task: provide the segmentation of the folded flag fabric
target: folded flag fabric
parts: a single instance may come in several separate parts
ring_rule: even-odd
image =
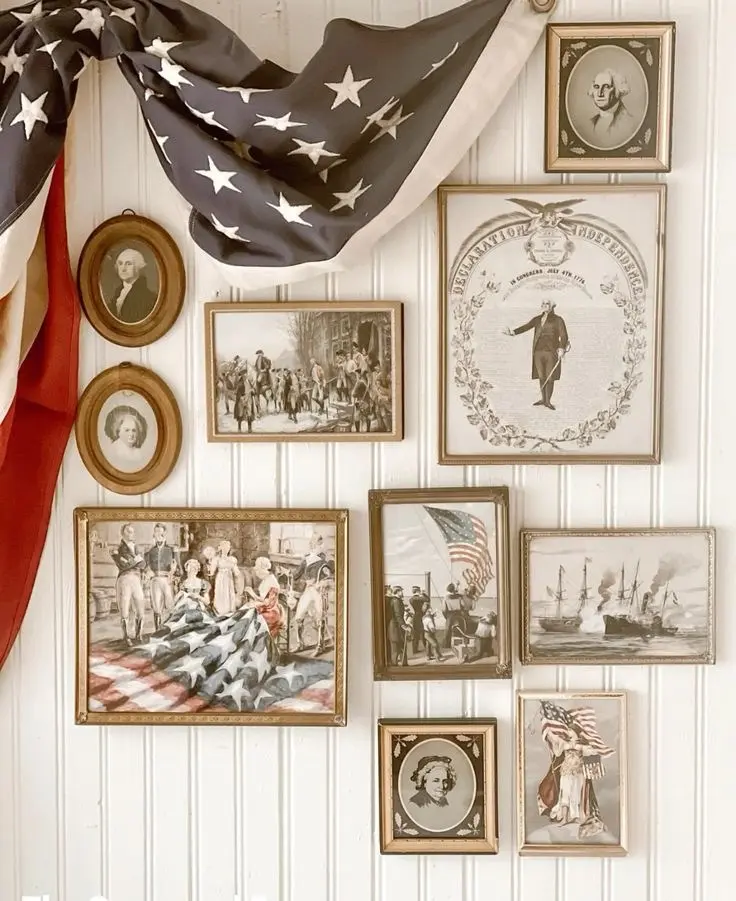
[[[0,14],[0,412],[0,474],[12,487],[19,472],[3,453],[22,459],[26,449],[10,418],[19,389],[18,372],[33,343],[46,335],[33,367],[56,372],[62,387],[76,379],[76,348],[70,353],[68,338],[75,315],[67,307],[74,283],[44,285],[33,304],[35,272],[47,276],[38,236],[79,83],[90,60],[115,60],[139,104],[141,115],[163,171],[191,210],[189,228],[192,239],[219,267],[225,279],[244,290],[262,289],[348,267],[363,259],[376,242],[423,202],[459,161],[495,112],[541,35],[548,15],[535,12],[530,0],[474,0],[404,28],[378,27],[338,18],[327,26],[323,43],[300,73],[258,58],[241,39],[215,18],[178,0],[39,0]],[[0,602],[0,666],[22,619],[43,542],[55,480],[71,424],[69,409],[48,422],[49,453],[21,462],[22,479],[42,483],[40,546],[19,546],[12,531],[0,531],[0,546],[29,562]],[[63,266],[68,266],[65,233],[46,234]],[[54,309],[59,336],[41,326]],[[11,509],[17,506],[13,487],[2,500]]]

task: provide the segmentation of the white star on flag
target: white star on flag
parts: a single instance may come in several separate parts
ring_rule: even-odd
[[[43,52],[47,53],[52,60],[54,68],[58,70],[58,65],[57,67],[56,61],[53,56],[53,52],[62,42],[61,40],[58,40],[45,44],[39,48],[39,52]]]
[[[43,104],[49,92],[45,92],[33,101],[30,101],[26,95],[21,92],[21,110],[10,123],[11,126],[19,123],[23,123],[25,130],[25,135],[27,141],[30,137],[34,127],[37,122],[48,123],[47,117],[43,111]]]
[[[363,179],[361,178],[357,184],[349,192],[333,192],[333,196],[338,199],[338,203],[331,208],[329,212],[334,212],[344,207],[348,207],[354,211],[357,199],[368,190],[372,185],[363,186]]]
[[[203,658],[199,657],[195,658],[191,656],[182,660],[180,665],[174,668],[172,672],[180,672],[186,674],[191,681],[190,687],[195,687],[198,678],[206,679],[206,671],[204,665]]]
[[[168,60],[170,63],[174,61],[169,57],[169,52],[176,47],[180,46],[182,42],[164,42],[161,38],[156,37],[149,46],[144,48],[145,52],[158,58],[164,60]]]
[[[269,667],[268,656],[268,648],[264,645],[259,652],[252,651],[250,657],[247,662],[249,666],[255,664],[256,668],[257,677],[260,681],[268,671]]]
[[[367,121],[366,124],[361,131],[361,135],[373,125],[379,124],[384,117],[399,101],[391,97],[382,107],[366,117]]]
[[[154,637],[152,636],[147,644],[140,647],[141,651],[149,653],[153,659],[160,647],[169,651],[171,648],[170,640]]]
[[[306,123],[300,122],[293,122],[290,120],[291,112],[289,112],[280,118],[258,114],[256,115],[264,121],[254,123],[256,127],[263,126],[273,128],[280,132],[284,132],[291,127],[297,127],[306,125]]]
[[[117,17],[126,22],[134,26],[136,25],[135,16],[136,11],[135,7],[131,7],[121,10],[116,9],[111,13],[111,17]]]
[[[330,163],[327,167],[319,172],[319,176],[326,185],[329,175],[330,171],[336,167],[347,161],[342,158],[338,158]]]
[[[233,634],[227,634],[221,635],[213,639],[209,642],[209,646],[212,647],[217,648],[220,656],[218,662],[222,662],[228,658],[233,652],[237,650],[237,646],[234,641],[232,635]]]
[[[248,104],[250,100],[251,95],[255,93],[270,92],[271,89],[249,88],[245,88],[238,86],[219,86],[218,90],[225,92],[236,93],[240,96],[243,103]]]
[[[266,700],[274,697],[271,693],[262,688],[254,700],[254,705],[257,709],[261,703],[266,701]]]
[[[73,33],[79,32],[85,30],[90,30],[98,40],[105,23],[104,18],[100,9],[96,7],[89,9],[74,9],[81,17],[81,21],[73,28]]]
[[[431,64],[430,68],[420,80],[424,80],[427,78],[444,65],[455,53],[459,47],[459,42],[456,42],[453,48],[447,55],[437,62]]]
[[[184,69],[184,67],[173,63],[166,58],[161,58],[161,64],[160,75],[170,84],[176,88],[186,84],[191,86],[192,82],[180,74]]]
[[[233,654],[220,669],[221,669],[228,673],[232,679],[235,675],[235,674],[243,667],[243,657],[242,650]]]
[[[12,12],[12,15],[17,18],[20,22],[24,24],[35,21],[43,17],[44,13],[42,2],[39,0],[32,9],[31,13],[24,13]]]
[[[73,78],[73,81],[77,81],[81,76],[84,72],[90,63],[91,58],[86,56],[79,51],[79,55],[82,61],[82,65]]]
[[[11,45],[9,52],[6,56],[0,56],[0,62],[4,67],[3,85],[12,74],[22,75],[25,63],[28,58],[28,54],[19,55],[16,53],[15,46]]]
[[[187,635],[178,636],[177,639],[187,644],[190,652],[203,646],[206,642],[204,635],[199,632],[192,632]]]
[[[244,680],[241,678],[224,687],[218,692],[216,696],[223,699],[230,697],[237,706],[238,710],[242,712],[242,697],[249,695],[249,691],[244,686]]]
[[[295,665],[292,663],[285,666],[277,666],[275,672],[276,675],[286,680],[290,690],[292,687],[293,680],[300,677],[300,673],[295,669]]]
[[[406,115],[402,115],[404,106],[400,106],[396,112],[388,119],[384,120],[379,120],[377,124],[380,126],[380,130],[371,140],[371,144],[385,135],[390,135],[395,141],[397,137],[396,130],[398,126],[413,116],[413,112]]]
[[[169,165],[173,165],[172,161],[169,157],[164,147],[165,143],[169,140],[169,136],[160,136],[154,131],[153,127],[149,125],[150,130],[152,135],[156,141],[160,149],[162,154],[169,164]]]
[[[230,183],[231,178],[238,174],[236,171],[227,171],[219,170],[210,156],[208,154],[208,170],[195,170],[196,174],[199,174],[211,180],[215,194],[219,194],[219,192],[223,187],[238,193],[243,193],[239,188]]]
[[[322,156],[333,157],[338,157],[337,153],[325,150],[324,148],[326,141],[314,142],[309,142],[294,138],[292,140],[299,145],[296,149],[289,151],[288,155],[307,155],[313,164],[317,165]]]
[[[338,83],[324,83],[326,87],[336,92],[331,108],[334,109],[346,101],[349,101],[358,107],[360,107],[359,91],[372,81],[372,78],[360,80],[355,80],[353,74],[351,66],[347,66],[342,81]]]
[[[144,88],[144,101],[148,101],[151,96],[157,96],[159,97],[163,95],[158,94],[146,85],[142,72],[139,71],[138,76],[139,80],[141,84]]]
[[[310,204],[304,205],[291,205],[286,199],[282,192],[279,195],[279,203],[275,204],[267,202],[268,206],[274,209],[288,222],[302,224],[312,228],[312,224],[305,221],[301,218],[302,214],[312,207]]]
[[[227,227],[220,222],[214,214],[211,214],[211,220],[216,230],[230,239],[246,243],[250,243],[250,240],[241,236],[238,232],[240,228],[237,226]]]
[[[214,119],[214,111],[211,111],[204,113],[191,106],[185,101],[185,105],[192,113],[195,116],[209,125],[216,127],[224,131],[228,129]]]

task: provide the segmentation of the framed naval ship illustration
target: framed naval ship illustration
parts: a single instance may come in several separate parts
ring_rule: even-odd
[[[714,530],[708,528],[672,529],[557,530],[553,531],[523,530],[521,534],[522,566],[522,664],[599,664],[714,663]]]
[[[440,242],[440,463],[453,464],[528,462],[548,463],[583,462],[655,463],[660,461],[661,360],[665,185],[440,186],[439,192]]]

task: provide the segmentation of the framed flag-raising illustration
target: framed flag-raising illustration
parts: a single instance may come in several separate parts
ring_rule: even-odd
[[[714,560],[715,530],[707,528],[681,528],[677,529],[521,530],[522,663],[559,665],[672,664],[706,664],[715,662],[714,607]]]
[[[442,186],[439,190],[440,232],[440,463],[452,464],[513,463],[651,463],[660,461],[663,271],[665,185]]]
[[[621,856],[627,854],[627,754],[626,695],[622,692],[570,692],[566,693],[521,691],[517,695],[517,823],[519,852],[523,855],[570,856]]]
[[[369,491],[373,628],[374,678],[378,680],[430,680],[454,678],[509,678],[511,674],[510,638],[508,488],[485,488],[390,489]]]
[[[346,721],[346,620],[347,514],[346,510],[85,508],[75,510],[77,581],[77,722],[83,724],[175,724],[344,725]]]

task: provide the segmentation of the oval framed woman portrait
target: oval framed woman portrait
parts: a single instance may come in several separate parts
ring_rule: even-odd
[[[97,332],[110,341],[122,346],[135,347],[146,345],[156,341],[172,327],[182,308],[185,289],[185,272],[181,253],[169,234],[154,221],[129,212],[105,221],[88,237],[81,254],[78,271],[78,282],[82,306],[88,319]]]
[[[85,466],[101,485],[119,494],[140,494],[151,490],[163,482],[172,470],[178,458],[182,437],[181,418],[176,400],[167,385],[151,370],[129,363],[124,363],[100,373],[84,391],[79,403],[75,429],[78,448]]]

